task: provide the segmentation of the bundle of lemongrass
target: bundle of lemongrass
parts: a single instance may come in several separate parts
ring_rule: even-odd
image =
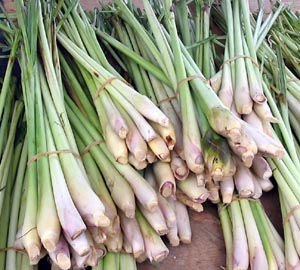
[[[235,187],[240,197],[258,198],[273,186],[269,179],[274,168],[281,168],[273,173],[283,195],[283,213],[286,217],[285,238],[291,243],[292,210],[297,223],[298,212],[294,209],[299,201],[296,182],[297,150],[286,121],[275,125],[273,131],[271,123],[287,119],[288,112],[282,103],[277,111],[267,80],[263,80],[257,62],[273,55],[272,50],[262,42],[266,33],[282,8],[264,24],[257,20],[254,28],[247,1],[228,1],[223,1],[223,10],[217,9],[219,21],[226,34],[225,51],[222,68],[216,73],[214,44],[215,36],[211,37],[209,20],[212,1],[195,2],[196,17],[191,17],[187,2],[153,1],[152,6],[147,0],[143,0],[145,11],[143,15],[130,8],[121,0],[102,7],[105,12],[96,12],[92,22],[77,2],[72,0],[23,2],[16,0],[17,25],[11,20],[7,20],[8,41],[12,44],[12,60],[17,54],[21,69],[21,82],[27,128],[26,140],[23,144],[13,145],[17,126],[23,107],[17,100],[12,116],[9,88],[10,68],[0,94],[0,132],[7,135],[0,139],[1,168],[1,188],[5,187],[5,193],[0,193],[4,205],[1,214],[2,246],[14,247],[1,255],[3,269],[24,269],[37,264],[42,257],[49,254],[53,269],[80,269],[88,266],[112,269],[136,269],[134,260],[159,262],[167,256],[169,251],[162,237],[166,236],[172,246],[192,242],[187,206],[199,212],[203,210],[202,204],[208,199],[215,203],[231,203]],[[236,251],[244,252],[243,270],[248,268],[247,251],[249,247],[251,269],[261,269],[266,266],[282,269],[283,256],[282,243],[260,205],[244,199],[235,200],[220,212],[228,255],[228,269],[235,268],[230,261],[233,255],[235,261]],[[286,252],[286,262],[295,265],[293,254]],[[292,94],[296,99],[298,83],[292,81]],[[286,180],[281,176],[291,169],[292,176]],[[266,77],[274,72],[266,63]],[[8,178],[5,174],[12,166],[14,172]],[[229,246],[231,239],[236,240],[233,247]],[[247,234],[256,236],[245,241]],[[10,213],[8,206],[11,200],[13,207]],[[282,141],[282,145],[275,135],[274,129]],[[259,246],[259,254],[255,253],[255,246]],[[132,86],[125,80],[129,75]],[[254,258],[257,254],[260,259],[259,264]],[[284,156],[285,146],[289,154]],[[113,58],[105,57],[108,52]]]

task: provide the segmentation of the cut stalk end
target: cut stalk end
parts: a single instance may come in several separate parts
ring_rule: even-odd
[[[56,258],[57,260],[57,265],[63,270],[65,270],[70,269],[71,265],[70,257],[63,253],[59,253]]]

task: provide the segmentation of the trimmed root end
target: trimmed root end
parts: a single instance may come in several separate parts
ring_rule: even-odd
[[[66,270],[70,268],[71,267],[71,263],[70,259],[67,255],[63,253],[59,253],[56,258],[57,259],[57,263],[59,267],[63,270]]]
[[[45,248],[48,252],[53,252],[56,248],[58,238],[57,238],[55,234],[49,234],[45,236],[41,239],[41,241],[42,243]]]

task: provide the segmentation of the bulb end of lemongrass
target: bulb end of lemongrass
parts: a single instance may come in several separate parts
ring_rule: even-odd
[[[56,248],[59,237],[58,238],[56,234],[51,234],[53,233],[45,235],[41,239],[41,241],[43,245],[48,252],[53,252]]]
[[[118,132],[118,134],[121,139],[125,139],[128,133],[128,129],[123,127],[124,128],[121,128]]]
[[[241,189],[243,190],[239,190],[239,196],[244,198],[248,198],[252,196],[253,194],[253,190]]]
[[[243,153],[241,158],[243,163],[245,167],[250,168],[252,165],[254,157],[254,153],[250,151],[245,151],[247,152]]]
[[[108,227],[111,223],[110,219],[105,215],[104,214],[100,214],[98,215],[94,215],[93,220],[94,218],[95,224],[95,226],[98,227]]]
[[[258,93],[256,94],[251,96],[251,97],[255,103],[261,104],[267,101],[266,96],[265,98],[264,94],[260,93]]]
[[[56,257],[57,261],[57,265],[63,270],[65,270],[70,269],[71,265],[70,257],[63,253],[59,253]]]
[[[166,198],[176,194],[176,190],[175,186],[173,182],[166,182],[166,184],[165,182],[161,188],[160,187],[160,192],[162,196]]]
[[[158,263],[164,260],[168,255],[169,251],[166,251],[162,252],[156,255],[152,258],[152,262],[153,261]]]
[[[26,248],[27,253],[29,257],[30,264],[33,265],[37,264],[40,258],[41,251],[39,245],[32,243],[34,244],[32,244]]]
[[[135,214],[135,208],[133,207],[127,207],[124,209],[124,213],[127,218],[134,218]]]
[[[233,198],[233,194],[231,193],[223,193],[222,196],[222,200],[223,204],[227,204],[231,203]]]
[[[178,167],[180,168],[176,168],[174,171],[174,176],[177,180],[182,181],[186,179],[189,173],[189,171],[187,167]]]
[[[228,134],[228,136],[234,144],[235,143],[239,143],[241,142],[242,134],[240,129],[233,128],[235,129],[231,129]]]
[[[137,150],[133,153],[133,154],[136,160],[141,161],[139,162],[144,161],[145,161],[147,157],[147,153],[145,151]]]

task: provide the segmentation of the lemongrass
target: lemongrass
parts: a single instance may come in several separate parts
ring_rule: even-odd
[[[153,212],[151,212],[139,205],[139,209],[141,213],[142,213],[144,217],[152,227],[155,231],[157,233],[160,235],[165,235],[168,231],[168,227],[165,220],[162,212],[159,207]]]
[[[119,212],[120,217],[121,225],[124,235],[124,239],[126,239],[130,246],[131,247],[134,258],[138,258],[139,256],[145,252],[145,248],[142,234],[137,221],[135,217],[130,219],[125,216],[122,212]]]
[[[230,211],[232,226],[232,234],[233,248],[232,255],[233,269],[247,270],[249,266],[249,253],[246,233],[244,225],[243,218],[240,206],[239,201],[232,201],[230,205]]]
[[[169,253],[168,249],[160,237],[153,229],[147,221],[143,216],[140,211],[136,210],[136,217],[141,231],[144,239],[145,248],[148,259],[152,262],[159,262],[166,258],[166,257]]]
[[[90,246],[86,235],[84,231],[83,233],[82,233],[74,239],[72,239],[66,234],[64,234],[64,236],[66,240],[75,252],[80,256],[86,256],[90,251]]]
[[[219,203],[218,206],[218,214],[220,218],[223,235],[225,244],[226,254],[226,268],[229,269],[233,269],[233,233],[231,229],[232,228],[232,224],[231,222],[228,208]]]
[[[176,183],[179,189],[183,192],[194,201],[197,202],[201,203],[205,202],[208,198],[209,197],[209,193],[207,189],[205,187],[197,185],[197,180],[195,174],[191,173],[190,173],[188,177],[183,181],[177,181]]]
[[[135,259],[129,254],[120,253],[120,270],[137,270],[137,267]]]
[[[220,202],[220,200],[219,191],[220,187],[218,182],[211,181],[207,181],[206,183],[206,187],[210,194],[208,198],[212,203],[216,203]]]
[[[175,209],[177,224],[179,238],[181,242],[186,244],[191,243],[192,234],[190,222],[188,213],[187,209],[185,205],[178,201],[174,201],[174,205]]]
[[[123,236],[121,232],[116,235],[110,236],[112,235],[108,235],[106,241],[105,239],[104,243],[108,251],[116,252],[120,252],[122,248],[123,240]]]
[[[168,234],[167,232],[166,236],[171,246],[176,247],[174,246],[179,246],[180,242],[180,240],[178,236],[178,231],[177,224],[175,221],[175,223],[169,226],[168,227]]]
[[[237,170],[233,178],[234,178],[235,185],[238,192],[241,197],[250,197],[253,195],[254,191],[253,175],[249,169],[242,164],[237,158],[236,161]]]
[[[218,94],[219,92],[222,88],[222,79],[224,75],[223,76],[224,72],[223,74],[224,71],[221,70],[219,71],[209,79],[210,85],[213,90]]]
[[[256,177],[257,182],[258,182],[261,187],[263,191],[267,192],[273,189],[274,187],[274,186],[270,179],[263,179]]]
[[[176,191],[176,186],[175,179],[173,174],[169,163],[161,162],[163,161],[158,161],[153,164],[153,171],[158,188],[159,192],[162,196],[167,197],[174,195],[175,195]]]
[[[254,110],[249,114],[245,115],[243,115],[243,120],[249,124],[255,127],[261,131],[263,131],[264,130],[262,121],[260,117],[258,117],[258,116]]]
[[[199,213],[203,211],[204,209],[203,205],[201,203],[197,202],[194,201],[190,198],[184,193],[178,189],[177,188],[176,195],[176,200],[180,201],[182,203],[187,206],[191,209]]]
[[[257,176],[263,179],[269,179],[272,175],[272,171],[269,165],[265,159],[262,156],[256,155],[253,160],[253,165],[252,163],[251,169]]]
[[[220,191],[222,199],[223,204],[229,204],[232,200],[233,199],[234,185],[233,177],[229,177],[220,182]]]
[[[170,161],[171,168],[173,172],[174,177],[178,180],[184,180],[188,176],[189,172],[187,165],[184,160],[180,158],[180,157],[175,151],[171,151],[171,163]]]
[[[135,158],[133,154],[129,153],[128,158],[128,162],[134,167],[138,170],[141,170],[146,168],[148,164],[148,162],[146,160],[140,161]]]
[[[259,199],[262,195],[263,191],[261,186],[258,181],[259,181],[255,175],[252,175],[253,177],[254,191],[252,197],[252,198],[257,199]]]
[[[69,269],[71,266],[70,253],[68,245],[66,241],[62,235],[60,235],[60,237],[56,247],[53,251],[48,253],[51,259],[60,269],[65,270]]]
[[[166,144],[169,150],[173,150],[174,147],[176,143],[176,138],[174,129],[172,125],[170,124],[166,127],[160,125],[154,122],[152,122],[150,121],[151,126],[154,128],[157,133],[158,134],[162,137]]]
[[[165,162],[169,162],[171,158],[170,156],[170,152],[166,144],[163,139],[159,136],[157,136],[148,142],[148,145],[149,147],[158,159]]]

